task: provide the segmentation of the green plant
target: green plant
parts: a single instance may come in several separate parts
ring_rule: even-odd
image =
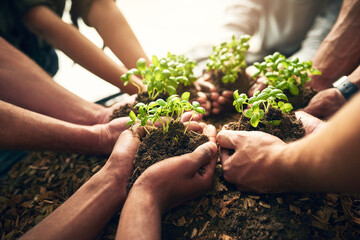
[[[266,84],[277,88],[281,90],[289,90],[291,94],[295,96],[299,94],[299,86],[305,86],[305,84],[311,80],[309,73],[313,75],[319,75],[322,73],[318,70],[312,68],[312,61],[301,62],[296,58],[290,60],[285,58],[286,57],[278,52],[276,52],[272,55],[267,56],[263,59],[266,60],[262,63],[256,62],[253,64],[259,71],[254,75],[254,79],[262,73],[267,79]]]
[[[213,46],[213,52],[210,56],[207,62],[207,71],[216,70],[223,72],[222,82],[227,83],[229,82],[234,83],[238,77],[238,72],[239,72],[246,68],[246,64],[245,60],[246,56],[246,52],[249,48],[248,42],[252,36],[246,35],[242,35],[239,40],[234,37],[236,36],[232,36],[232,42],[224,42],[217,46]]]
[[[288,101],[287,97],[281,90],[276,88],[272,86],[269,86],[262,91],[256,91],[252,97],[248,98],[246,94],[243,93],[239,95],[238,90],[233,93],[234,99],[233,104],[238,112],[243,114],[245,117],[250,118],[250,122],[252,126],[256,128],[260,122],[267,124],[266,122],[262,120],[267,112],[269,111],[270,106],[274,108],[280,109],[284,113],[289,113],[293,108],[290,103],[284,103]],[[269,122],[271,124],[278,126],[281,122],[281,120],[274,120]],[[250,108],[245,111],[244,105],[245,106]]]
[[[190,92],[186,92],[182,94],[181,98],[177,95],[173,95],[167,98],[167,100],[159,99],[148,104],[139,103],[134,106],[139,109],[139,114],[136,115],[132,110],[129,115],[130,120],[126,125],[133,125],[138,122],[141,126],[145,126],[145,130],[156,128],[155,123],[157,122],[161,123],[164,132],[167,132],[169,127],[169,123],[173,121],[180,122],[182,116],[185,111],[194,111],[189,121],[190,122],[195,114],[196,113],[205,113],[205,109],[201,107],[197,101],[193,101],[192,104],[189,102]],[[186,126],[184,134],[187,130]]]
[[[131,79],[131,75],[140,75],[142,79],[142,83],[147,86],[147,90],[150,98],[152,100],[156,99],[158,95],[162,92],[171,95],[176,94],[176,90],[180,82],[186,86],[190,85],[197,79],[193,74],[193,69],[196,64],[194,61],[191,61],[183,55],[178,56],[170,53],[168,53],[167,57],[159,60],[155,54],[152,58],[152,64],[146,67],[146,63],[145,59],[141,58],[137,61],[137,68],[131,69],[125,74],[121,75],[121,80],[124,81],[124,85],[131,83],[138,87],[140,94],[140,87],[134,83]]]

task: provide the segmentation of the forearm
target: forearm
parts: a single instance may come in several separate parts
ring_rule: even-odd
[[[347,75],[351,72],[358,66],[360,59],[360,47],[358,43],[360,42],[360,37],[358,33],[360,30],[360,23],[359,19],[360,13],[360,1],[344,1],[338,18],[334,26],[320,46],[318,51],[313,60],[313,67],[322,71],[322,76],[313,76],[312,86],[318,90],[324,89],[331,86],[333,82],[343,75]]]
[[[72,152],[92,153],[105,154],[99,149],[100,137],[95,130],[96,127],[78,125],[66,122],[33,112],[27,110],[2,101],[0,101],[0,148],[5,149],[21,149],[44,150],[48,150]]]
[[[97,30],[104,40],[105,43],[124,64],[128,68],[136,68],[136,63],[139,58],[145,58],[148,64],[151,63],[142,47],[136,37],[126,20],[118,8],[113,0],[95,0],[91,6],[87,18],[90,24]]]
[[[102,169],[88,181],[71,197],[48,217],[24,235],[21,239],[95,239],[106,224],[117,211],[119,211],[126,198],[126,180],[121,184],[110,174],[106,170]]]
[[[281,159],[285,162],[288,167],[288,177],[291,191],[307,191],[314,192],[318,191],[322,192],[333,191],[335,192],[360,191],[360,178],[358,172],[360,165],[360,151],[359,147],[360,141],[360,128],[358,122],[360,115],[360,110],[358,107],[360,100],[360,95],[358,94],[346,105],[323,127],[316,132],[303,139],[288,145],[285,151],[281,153]]]
[[[116,236],[116,239],[161,239],[161,212],[159,207],[155,204],[154,200],[151,195],[140,193],[134,193],[137,191],[131,191],[125,203],[121,213],[119,224]]]
[[[128,70],[126,67],[118,65],[112,60],[99,48],[82,35],[75,27],[62,21],[56,14],[46,7],[42,6],[38,6],[30,10],[26,17],[27,27],[37,35],[45,39],[52,46],[62,51],[77,63],[96,75],[110,83],[118,87],[125,92],[131,94],[138,93],[137,88],[131,84],[124,86],[124,85],[120,78],[122,74],[126,73]]]
[[[62,120],[78,124],[92,125],[98,123],[101,113],[105,110],[102,106],[86,101],[57,84],[37,65],[33,61],[9,44],[4,39],[0,38],[0,50],[2,54],[0,56],[0,99],[18,106],[49,116]]]

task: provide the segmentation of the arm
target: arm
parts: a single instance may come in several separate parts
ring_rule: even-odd
[[[125,86],[124,85],[120,78],[122,74],[126,73],[128,69],[115,63],[105,53],[86,38],[73,26],[62,21],[61,18],[48,8],[40,5],[32,8],[24,17],[24,21],[29,29],[37,35],[45,39],[52,46],[62,51],[77,63],[96,75],[110,83],[118,87],[125,92],[132,94],[138,93],[138,89],[132,84]],[[142,84],[138,78],[134,77],[134,82],[135,82],[142,87]]]
[[[230,182],[235,183],[239,189],[263,192],[282,192],[286,191],[297,192],[347,192],[351,191],[356,192],[360,191],[358,170],[360,166],[360,151],[358,147],[360,143],[360,128],[358,122],[360,111],[358,107],[360,100],[360,94],[358,94],[345,106],[326,124],[301,140],[288,144],[273,136],[262,132],[222,131],[218,134],[217,139],[221,148],[221,156],[225,179]],[[235,153],[230,155],[229,149],[235,149]]]
[[[109,159],[103,168],[88,181],[72,196],[63,204],[50,215],[23,236],[22,239],[95,239],[100,232],[113,215],[120,210],[126,198],[127,192],[126,193],[127,180],[133,169],[133,162],[135,154],[139,145],[139,132],[128,130],[123,133],[119,138]]]
[[[161,215],[167,210],[195,197],[209,189],[212,183],[212,178],[216,163],[217,157],[217,148],[214,142],[215,140],[216,130],[212,125],[205,128],[204,133],[210,135],[210,142],[204,144],[200,146],[192,153],[168,159],[157,163],[146,170],[137,180],[131,190],[122,210],[119,224],[116,239],[161,239]],[[203,169],[202,174],[199,173],[199,169]]]
[[[92,26],[97,30],[104,40],[104,42],[125,65],[128,68],[136,68],[136,63],[139,58],[145,58],[148,64],[151,63],[132,30],[124,17],[116,5],[115,1],[111,0],[95,0],[91,6],[87,15],[87,19],[91,26]]]
[[[321,118],[326,119],[330,117],[343,106],[346,102],[346,100],[340,91],[336,88],[330,88],[321,91],[313,97],[306,108],[304,108],[304,111],[314,116]],[[358,87],[360,90],[360,66],[355,71],[348,76],[348,80]]]
[[[338,0],[334,0],[330,1],[326,1],[320,6],[321,10],[318,14],[314,20],[313,25],[307,33],[305,39],[302,41],[300,50],[293,54],[290,58],[297,57],[302,61],[312,60],[318,49],[321,43],[326,36],[329,32],[335,22],[340,10],[342,1]]]
[[[310,84],[314,89],[319,90],[330,87],[333,82],[343,75],[347,75],[353,71],[358,66],[360,59],[360,37],[358,33],[360,30],[360,23],[359,19],[360,13],[360,0],[344,0],[338,19],[328,35],[321,44],[313,60],[313,67],[322,71],[322,76],[313,76]]]
[[[91,125],[99,123],[104,123],[108,122],[113,109],[104,108],[100,105],[88,102],[67,90],[59,85],[35,63],[30,59],[12,46],[0,37],[0,50],[2,54],[0,56],[0,99],[23,108],[33,111],[55,118],[73,123],[85,125]]]
[[[5,149],[19,149],[48,150],[72,152],[79,152],[91,154],[109,154],[117,139],[121,132],[127,129],[126,123],[129,121],[129,118],[121,118],[114,120],[107,124],[88,126],[79,125],[66,122],[43,115],[20,108],[6,102],[0,101],[0,148]]]

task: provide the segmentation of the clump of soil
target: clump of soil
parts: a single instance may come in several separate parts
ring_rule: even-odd
[[[306,107],[313,96],[314,97],[317,93],[318,92],[312,89],[313,88],[305,87],[299,87],[299,94],[295,96],[290,93],[289,90],[285,90],[284,93],[288,98],[289,101],[292,105],[295,111],[296,110]]]
[[[219,71],[211,71],[210,81],[214,84],[217,90],[217,92],[221,93],[225,90],[231,90],[229,91],[239,90],[239,92],[244,92],[244,93],[248,92],[249,88],[253,84],[253,80],[248,78],[245,72],[245,70],[241,70],[243,71],[238,72],[238,77],[234,83],[229,82],[227,83],[223,83],[222,81],[222,77],[224,76],[223,72]]]
[[[110,117],[110,121],[117,118],[123,117],[127,117],[131,111],[134,111],[135,114],[138,114],[138,109],[134,108],[135,105],[140,102],[147,104],[151,102],[148,92],[144,92],[142,93],[137,95],[137,96],[134,103],[132,104],[126,104],[113,111],[113,115]],[[165,99],[169,96],[163,93],[160,93],[158,97],[159,98]]]
[[[179,84],[179,85],[177,89],[177,94],[181,96],[184,92],[189,92],[190,94],[190,100],[194,100],[198,97],[197,90],[196,90],[194,85],[186,86],[182,85],[184,84]]]
[[[141,142],[137,153],[135,157],[134,169],[133,175],[130,177],[128,189],[130,189],[133,184],[140,175],[150,166],[162,160],[192,152],[199,146],[204,143],[208,141],[208,137],[205,135],[197,133],[193,131],[188,131],[184,134],[185,127],[184,124],[178,122],[174,122],[170,124],[168,132],[164,133],[162,129],[157,129],[153,130],[147,135],[143,138]]]
[[[262,121],[267,122],[275,120],[281,120],[281,123],[277,126],[270,124],[264,124],[260,122],[257,128],[254,128],[250,123],[250,119],[242,115],[240,117],[239,121],[235,122],[228,123],[228,130],[253,131],[262,131],[273,135],[281,139],[286,142],[297,140],[305,135],[305,130],[300,120],[297,120],[295,115],[293,112],[288,114],[283,113],[281,110],[271,107],[270,107],[268,112],[265,115]]]

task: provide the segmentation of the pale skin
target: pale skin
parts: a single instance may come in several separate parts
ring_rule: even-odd
[[[87,19],[90,24],[95,27],[104,40],[115,54],[126,66],[120,66],[108,57],[104,52],[85,37],[72,25],[66,23],[48,7],[40,5],[33,7],[29,11],[24,17],[24,22],[31,32],[42,38],[52,46],[62,51],[77,63],[78,63],[91,72],[108,82],[118,87],[123,91],[132,94],[138,93],[138,88],[131,84],[125,86],[120,78],[122,74],[126,73],[128,69],[136,66],[137,59],[141,57],[146,59],[149,64],[150,62],[144,51],[121,13],[113,1],[109,0],[97,0],[91,6],[88,13]],[[131,79],[144,90],[145,89],[140,80],[135,75]],[[113,28],[115,22],[117,27]]]
[[[112,216],[120,210],[125,201],[127,194],[126,190],[127,180],[133,170],[133,163],[135,154],[140,143],[140,137],[146,132],[137,126],[133,130],[125,130],[120,136],[109,159],[103,168],[88,181],[70,198],[50,215],[36,226],[24,235],[21,239],[95,239]],[[136,240],[147,234],[153,234],[150,236],[159,236],[159,228],[153,228],[160,225],[161,217],[153,216],[154,223],[149,225],[149,219],[144,218],[148,213],[141,215],[143,210],[148,211],[148,204],[155,203],[156,210],[159,214],[166,209],[172,207],[196,196],[210,188],[217,157],[217,149],[215,143],[216,130],[213,126],[191,122],[191,129],[209,135],[210,142],[203,144],[192,153],[165,160],[150,167],[135,183],[126,202],[126,207],[121,211],[126,213],[121,216],[122,221],[126,219],[125,223],[120,223],[117,238],[121,237],[127,239],[126,236],[136,236]],[[129,229],[123,229],[121,225],[127,225],[131,220],[143,225],[142,232],[136,231],[140,226],[133,226]],[[139,202],[139,197],[149,197]],[[203,169],[201,176],[198,172],[200,168]],[[161,191],[161,188],[168,189],[168,191]],[[129,220],[127,214],[131,214]],[[188,166],[182,168],[178,166]],[[153,186],[148,188],[145,186]]]
[[[360,99],[360,94],[358,94],[324,125],[315,128],[312,134],[292,143],[287,144],[276,137],[262,132],[251,132],[222,130],[217,136],[217,140],[221,148],[221,158],[225,180],[235,184],[240,190],[262,192],[360,192],[358,169],[360,165],[359,157],[360,151],[358,147],[360,143],[360,128],[358,124],[360,113],[358,106]],[[230,155],[230,150],[235,152]]]

